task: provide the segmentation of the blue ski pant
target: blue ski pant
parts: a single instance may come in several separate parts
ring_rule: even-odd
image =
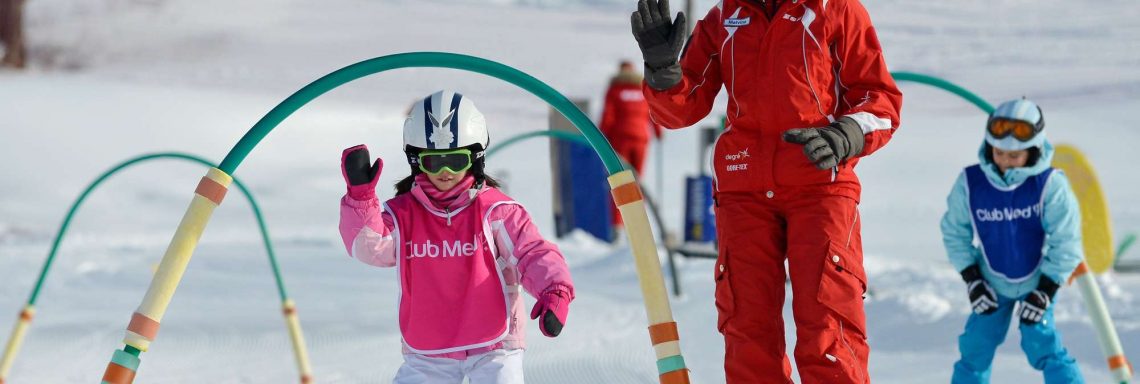
[[[1004,341],[1009,329],[1010,320],[1018,321],[1018,328],[1021,334],[1021,346],[1031,366],[1044,374],[1044,383],[1049,384],[1083,384],[1084,380],[1075,361],[1062,344],[1061,337],[1054,325],[1053,310],[1052,305],[1048,308],[1040,323],[1032,325],[1022,324],[1015,314],[1016,300],[998,296],[998,311],[988,315],[970,314],[963,333],[959,338],[959,349],[962,357],[954,366],[952,384],[977,384],[989,383],[992,363],[998,346]]]

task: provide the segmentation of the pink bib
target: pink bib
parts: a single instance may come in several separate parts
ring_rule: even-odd
[[[397,271],[401,286],[399,322],[404,342],[411,351],[420,354],[439,354],[489,346],[501,341],[508,333],[508,318],[507,295],[503,277],[495,261],[494,244],[484,221],[487,212],[498,203],[511,201],[508,197],[493,189],[483,190],[469,205],[450,212],[440,211],[426,207],[409,194],[398,196],[385,203],[385,210],[393,216],[396,225],[394,236],[399,241]]]

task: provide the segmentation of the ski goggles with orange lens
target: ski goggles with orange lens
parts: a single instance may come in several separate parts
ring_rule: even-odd
[[[1011,135],[1018,140],[1023,141],[1028,141],[1037,135],[1042,129],[1042,125],[1035,125],[1025,121],[1001,118],[994,118],[989,121],[988,126],[988,131],[995,139],[1000,139]]]
[[[432,175],[437,175],[446,170],[452,173],[460,173],[469,169],[472,165],[472,154],[470,150],[466,149],[457,149],[457,150],[442,152],[423,152],[418,155],[419,169],[425,173]]]

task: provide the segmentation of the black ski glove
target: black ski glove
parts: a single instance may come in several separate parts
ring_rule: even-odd
[[[631,16],[632,32],[642,52],[645,65],[645,79],[649,86],[657,90],[666,90],[681,82],[682,74],[678,59],[688,33],[686,17],[683,12],[678,12],[676,17],[671,23],[668,17],[670,13],[668,0],[638,0],[638,11],[633,12]]]
[[[342,174],[347,185],[347,193],[351,198],[362,201],[375,198],[375,187],[380,173],[383,167],[383,161],[378,157],[375,162],[370,164],[370,156],[367,147],[362,144],[345,149],[342,153]]]
[[[1024,298],[1020,303],[1020,307],[1019,316],[1022,323],[1029,325],[1040,323],[1043,318],[1046,311],[1051,304],[1054,296],[1059,288],[1059,284],[1044,276],[1040,276],[1037,288]]]
[[[805,154],[812,163],[821,170],[827,170],[835,167],[844,160],[855,157],[862,153],[865,141],[862,130],[857,122],[849,117],[844,116],[827,126],[818,128],[803,128],[791,129],[784,132],[783,138],[786,142],[803,145]]]
[[[961,271],[961,276],[966,283],[971,306],[975,313],[981,315],[988,315],[993,313],[998,309],[998,305],[996,295],[994,291],[985,281],[982,276],[980,268],[976,263]]]

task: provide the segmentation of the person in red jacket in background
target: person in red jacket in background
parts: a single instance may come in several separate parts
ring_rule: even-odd
[[[791,367],[786,353],[782,312],[785,295],[785,273],[790,278],[796,334],[795,358],[802,383],[869,383],[867,364],[869,354],[862,297],[866,290],[858,210],[860,184],[853,169],[860,159],[883,147],[898,127],[902,96],[886,66],[878,39],[866,10],[858,0],[723,0],[698,22],[687,44],[686,16],[679,14],[672,22],[667,0],[641,0],[630,22],[643,54],[646,74],[645,93],[654,121],[670,129],[691,126],[706,116],[723,86],[728,96],[726,131],[716,141],[713,161],[719,254],[715,271],[718,329],[725,337],[725,370],[728,383],[791,383]]]
[[[649,143],[649,130],[652,129],[656,138],[661,140],[662,128],[650,121],[649,108],[642,91],[643,77],[630,61],[621,61],[617,75],[612,78],[606,93],[600,128],[601,132],[613,146],[616,153],[632,165],[639,176],[642,172]],[[622,221],[616,207],[611,202],[611,214],[612,222],[619,232]]]

